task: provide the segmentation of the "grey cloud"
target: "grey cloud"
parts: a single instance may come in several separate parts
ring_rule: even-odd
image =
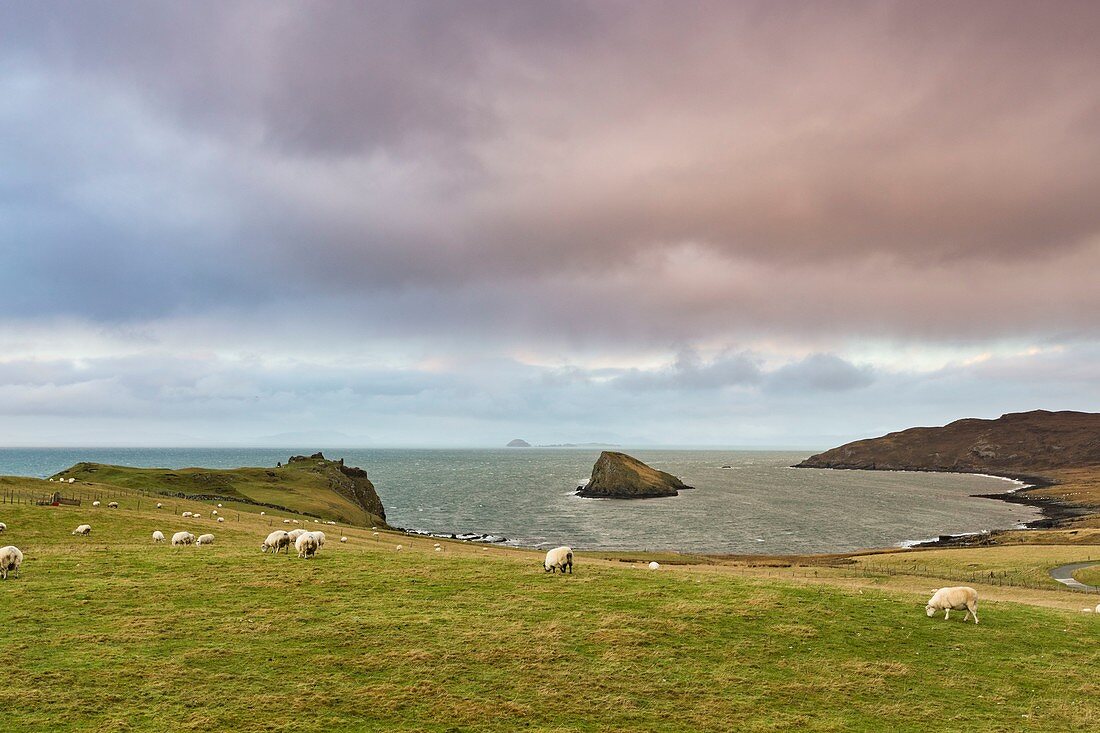
[[[874,382],[874,375],[869,368],[856,366],[845,360],[832,354],[813,354],[797,362],[783,366],[769,374],[767,386],[770,390],[782,391],[786,390],[799,391],[822,391],[843,392],[867,387]]]

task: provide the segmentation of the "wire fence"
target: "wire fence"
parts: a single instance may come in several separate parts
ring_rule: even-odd
[[[177,511],[179,500],[146,490],[133,489],[114,491],[102,488],[83,488],[59,483],[48,486],[51,490],[44,493],[12,488],[0,488],[0,505],[47,506],[53,504],[58,499],[64,500],[60,504],[79,502],[82,507],[97,501],[107,503],[117,500],[122,505],[125,501],[125,507],[131,509],[153,508],[160,503],[163,510],[173,514],[179,513],[182,509]],[[234,512],[236,522],[241,520],[240,512]],[[217,516],[223,516],[229,519],[229,514],[224,511]],[[194,508],[195,502],[191,502],[186,505]]]

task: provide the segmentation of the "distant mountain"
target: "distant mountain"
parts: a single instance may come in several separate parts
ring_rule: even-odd
[[[941,427],[917,427],[875,438],[853,442],[810,457],[796,467],[889,470],[923,470],[957,472],[1025,473],[1053,469],[1100,466],[1100,414],[1069,411],[1036,411],[1006,414],[996,419],[962,419]]]
[[[505,447],[522,448],[532,447],[528,442],[522,439],[512,439],[509,443]]]

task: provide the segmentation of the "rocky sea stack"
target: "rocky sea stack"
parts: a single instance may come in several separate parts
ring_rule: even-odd
[[[590,481],[585,485],[578,488],[578,496],[590,498],[638,499],[677,496],[679,490],[693,488],[686,485],[678,478],[670,474],[650,467],[638,460],[621,452],[604,451],[594,465]]]
[[[528,442],[522,439],[517,438],[512,440],[508,443],[507,443],[506,447],[518,448],[526,448],[532,446]]]

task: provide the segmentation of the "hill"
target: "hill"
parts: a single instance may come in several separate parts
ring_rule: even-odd
[[[1036,411],[1006,414],[996,419],[962,419],[941,427],[916,427],[876,438],[856,441],[807,458],[797,467],[885,470],[914,470],[991,473],[1004,475],[1041,473],[1050,470],[1100,466],[1100,413],[1066,412]]]
[[[74,478],[78,481],[109,485],[174,497],[234,500],[362,526],[386,526],[385,510],[366,472],[358,468],[345,466],[343,460],[328,460],[318,453],[311,456],[293,456],[285,464],[273,468],[253,467],[228,469],[187,468],[183,469],[141,468],[83,462],[56,474],[54,478]]]
[[[27,555],[19,577],[0,582],[3,729],[9,733],[52,731],[545,731],[878,731],[927,731],[930,721],[947,730],[1096,730],[1096,618],[1078,609],[1096,602],[1061,589],[1024,590],[981,584],[981,625],[925,618],[922,603],[945,580],[874,573],[815,567],[789,578],[777,569],[664,565],[652,573],[639,561],[603,561],[581,550],[573,576],[549,576],[540,567],[541,553],[458,543],[381,531],[340,526],[314,561],[259,553],[272,517],[244,510],[224,524],[181,518],[179,510],[209,511],[209,504],[177,500],[174,513],[124,499],[121,510],[0,504],[4,543],[18,545]],[[150,543],[152,530],[214,532],[214,546],[174,548]],[[1086,556],[1088,551],[1055,548],[1050,565]],[[969,573],[989,550],[980,550],[958,562]],[[933,564],[931,552],[898,555],[898,559]],[[82,521],[94,526],[89,538],[69,534]],[[47,481],[21,479],[46,492]]]
[[[506,444],[506,447],[514,447],[512,448],[520,447],[524,448],[531,447],[531,444],[526,441],[522,439],[517,438],[510,441]]]

